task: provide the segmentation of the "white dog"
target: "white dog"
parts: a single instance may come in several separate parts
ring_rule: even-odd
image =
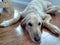
[[[52,4],[50,4],[52,3],[45,0],[32,0],[29,4],[25,9],[23,12],[19,13],[17,11],[16,16],[14,14],[14,17],[12,19],[6,20],[1,23],[0,22],[0,26],[1,26],[5,27],[17,22],[22,16],[23,18],[22,22],[21,20],[21,25],[25,25],[25,27],[29,34],[33,42],[39,42],[41,38],[41,27],[43,23],[43,26],[47,27],[49,29],[54,33],[56,33],[60,34],[60,29],[56,26],[50,23],[51,17],[48,13],[53,13],[57,11],[57,9],[58,11],[60,7],[59,6],[55,6]]]

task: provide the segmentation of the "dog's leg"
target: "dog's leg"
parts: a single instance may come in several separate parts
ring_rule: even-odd
[[[58,11],[59,9],[60,11],[60,7],[58,6],[52,6],[50,7],[49,7],[46,13],[54,13]]]
[[[19,13],[14,15],[15,16],[11,19],[4,21],[1,23],[0,22],[0,27],[5,27],[17,22],[20,18],[22,13],[22,11],[19,15]]]
[[[48,15],[44,18],[46,19],[43,21],[43,25],[49,29],[54,33],[60,34],[60,29],[56,26],[50,23],[51,17],[52,16]]]
[[[51,3],[52,2],[46,1],[47,5],[47,12],[45,13],[53,13],[59,10],[60,10],[60,6],[56,6]]]

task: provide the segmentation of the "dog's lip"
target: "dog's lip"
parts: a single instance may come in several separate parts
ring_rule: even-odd
[[[36,41],[38,42],[34,41],[32,42],[37,43],[41,43],[41,41]]]
[[[42,41],[35,41],[34,39],[30,39],[35,43],[40,43]]]

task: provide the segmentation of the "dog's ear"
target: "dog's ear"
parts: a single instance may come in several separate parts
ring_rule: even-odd
[[[42,22],[41,29],[41,33],[43,28],[43,24]]]
[[[21,25],[25,25],[26,23],[26,21],[27,23],[30,18],[31,17],[27,16],[21,21]]]

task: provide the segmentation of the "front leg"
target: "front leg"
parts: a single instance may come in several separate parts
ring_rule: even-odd
[[[6,20],[1,23],[0,22],[0,27],[5,27],[17,22],[20,18],[22,13],[16,13],[15,11],[14,17],[12,19]]]
[[[43,21],[44,26],[51,30],[53,33],[56,33],[60,35],[60,29],[56,26],[50,23],[51,17],[52,16],[48,15],[45,17],[44,23]]]

